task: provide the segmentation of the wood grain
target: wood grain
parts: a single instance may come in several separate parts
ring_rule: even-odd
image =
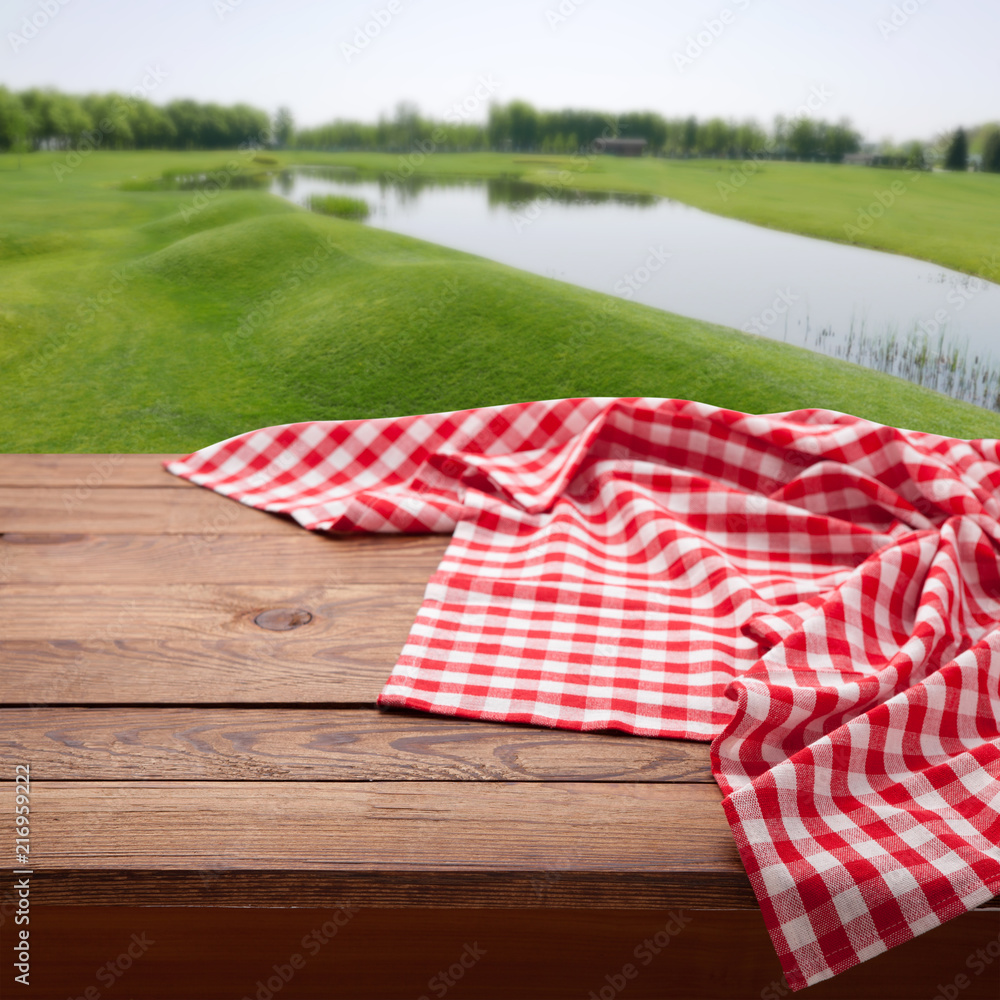
[[[78,998],[89,984],[105,993],[94,972],[123,951],[136,933],[152,943],[107,995],[149,1000],[254,998],[262,985],[297,954],[305,961],[274,996],[278,1000],[414,1000],[420,996],[504,1000],[515,997],[579,1000],[606,990],[627,962],[637,970],[620,994],[621,1000],[735,1000],[790,997],[761,915],[751,911],[671,909],[386,909],[336,910],[336,896],[323,908],[253,909],[149,907],[37,907],[32,916],[33,981],[24,996]],[[995,1000],[998,987],[995,963],[977,976],[964,964],[970,953],[998,939],[1000,917],[970,912],[797,995],[814,1000],[928,1000],[963,971],[971,981],[957,994],[963,1000]],[[478,945],[477,957],[448,988],[439,976],[467,953],[466,945]],[[3,954],[10,952],[11,921],[1,928]],[[654,953],[657,933],[679,931]]]
[[[258,534],[302,531],[301,527],[288,517],[265,513],[203,488],[178,488],[168,485],[156,487],[102,487],[78,492],[69,487],[0,487],[0,532],[28,533],[183,534],[213,537],[220,534]]]
[[[76,585],[7,584],[0,607],[0,634],[10,640],[88,640],[253,638],[264,648],[294,638],[362,641],[375,635],[404,639],[421,603],[425,586],[417,582],[391,586],[374,584],[338,585],[335,574],[327,584],[296,587],[195,584],[135,587],[104,584]],[[278,608],[301,609],[310,612],[313,620],[289,633],[276,633],[255,624],[254,618],[263,611]]]
[[[384,871],[358,866],[354,869],[326,869],[317,871],[252,869],[150,870],[110,868],[102,872],[87,869],[39,870],[31,877],[36,905],[128,905],[157,907],[166,905],[285,908],[291,906],[324,906],[337,899],[354,899],[360,905],[383,908],[438,907],[442,908],[543,906],[551,908],[578,907],[696,907],[708,909],[755,909],[759,908],[745,872],[738,870],[636,872],[525,870],[482,871]]]
[[[115,486],[157,486],[193,488],[191,483],[164,471],[162,461],[183,457],[169,454],[0,454],[0,486],[25,487],[47,486],[79,489]]]
[[[0,579],[11,584],[91,584],[103,582],[140,588],[173,584],[207,583],[297,586],[334,582],[342,584],[367,583],[426,583],[440,562],[451,536],[433,535],[362,535],[334,537],[301,530],[294,533],[247,535],[122,534],[10,533],[0,536]]]
[[[161,941],[113,994],[166,998],[248,996],[300,943],[310,921],[341,899],[364,908],[341,938],[279,996],[414,997],[434,992],[428,981],[472,936],[489,935],[487,958],[447,996],[584,996],[604,988],[646,934],[664,925],[666,906],[696,911],[695,919],[624,996],[757,997],[781,984],[779,970],[712,782],[706,744],[478,722],[373,709],[449,539],[439,536],[328,538],[193,486],[162,471],[159,456],[0,456],[0,704],[0,761],[32,764],[33,960],[50,978],[37,996],[78,997],[133,931],[155,925]],[[810,996],[911,1000],[953,980],[973,946],[997,939],[998,914],[984,911],[968,915],[808,992]],[[309,622],[289,632],[266,631],[253,622],[263,610],[307,611]],[[995,994],[985,976],[961,993],[964,999]],[[1,810],[0,837],[11,843],[13,813]]]
[[[649,739],[437,717],[414,713],[355,710],[109,709],[47,708],[5,710],[0,759],[11,766],[29,760],[33,780],[115,780],[386,781],[567,781],[712,782],[708,744],[679,740]]]
[[[507,873],[556,872],[563,884],[576,872],[613,884],[618,876],[631,873],[663,879],[692,873],[731,876],[743,871],[715,785],[565,782],[241,782],[102,781],[98,782],[32,782],[32,857],[41,873],[92,872],[97,880],[110,872],[244,872],[251,881],[256,872],[300,873],[305,882],[320,872],[347,873],[363,879],[369,872],[390,872],[418,885],[422,873],[483,874],[500,883]],[[14,836],[11,810],[0,818],[0,832],[9,844]]]
[[[264,633],[268,638],[212,640],[34,640],[0,641],[0,704],[45,706],[65,704],[89,705],[112,704],[373,704],[399,656],[410,625],[401,618],[392,628],[328,640],[297,639],[292,633]]]

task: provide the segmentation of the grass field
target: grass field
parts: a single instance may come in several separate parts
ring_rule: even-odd
[[[11,156],[0,159],[0,451],[187,451],[252,428],[282,422],[425,412],[529,399],[584,395],[680,396],[759,413],[818,405],[855,413],[881,421],[965,437],[1000,436],[1000,415],[953,401],[901,381],[796,348],[600,295],[426,243],[301,210],[270,194],[228,190],[211,199],[192,191],[121,191],[116,185],[123,180],[221,166],[237,154],[94,153],[58,182],[51,167],[65,157],[40,152],[24,158],[23,170]],[[979,188],[954,185],[950,197]]]
[[[921,172],[837,165],[778,162],[749,163],[743,170],[739,161],[705,160],[626,159],[607,156],[574,158],[492,153],[430,155],[418,162],[390,154],[345,153],[341,154],[282,154],[286,162],[344,163],[379,172],[399,172],[403,164],[421,173],[478,176],[520,175],[522,180],[583,189],[649,193],[670,197],[711,212],[774,228],[887,251],[935,262],[962,271],[1000,281],[1000,174]],[[740,188],[733,183],[733,175],[743,179]]]

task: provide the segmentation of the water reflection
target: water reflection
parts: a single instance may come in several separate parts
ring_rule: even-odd
[[[493,259],[512,266],[683,315],[778,339],[898,376],[958,398],[1000,411],[1000,366],[992,355],[1000,329],[1000,285],[909,258],[771,230],[715,215],[651,195],[580,191],[558,184],[529,184],[515,176],[479,178],[413,176],[395,179],[345,166],[313,166],[230,178],[230,187],[265,187],[302,205],[314,194],[344,194],[367,201],[371,209],[369,224]],[[185,190],[214,183],[210,173],[176,178]],[[651,268],[645,264],[654,257],[666,266]]]
[[[486,181],[487,203],[490,207],[509,206],[520,208],[535,202],[553,200],[561,204],[584,206],[589,205],[608,204],[647,207],[657,204],[660,200],[657,196],[646,194],[580,190],[558,185],[549,186],[526,182],[513,178],[491,178]]]
[[[164,179],[164,187],[187,191],[196,190],[213,190],[217,188],[242,189],[269,189],[276,175],[271,172],[248,173],[224,170],[175,175]],[[293,190],[290,184],[289,191]]]
[[[551,186],[523,181],[518,176],[502,175],[485,179],[466,177],[437,177],[414,174],[389,178],[385,173],[366,172],[354,167],[328,166],[307,166],[282,171],[277,180],[277,188],[285,197],[293,189],[296,177],[300,176],[346,185],[377,185],[381,192],[392,190],[402,202],[408,201],[427,191],[446,189],[486,190],[487,204],[492,207],[522,207],[538,201],[554,200],[562,204],[575,205],[611,204],[649,207],[662,200],[657,196],[645,193],[627,193],[581,190],[555,184]]]

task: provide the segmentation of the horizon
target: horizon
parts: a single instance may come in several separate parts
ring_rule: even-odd
[[[47,86],[72,94],[145,91],[144,96],[159,106],[181,98],[228,105],[244,102],[272,113],[280,106],[290,107],[299,128],[308,129],[339,119],[370,121],[391,116],[400,100],[417,105],[423,117],[440,120],[452,112],[470,123],[484,123],[489,103],[522,99],[545,111],[579,107],[606,112],[653,111],[668,118],[755,120],[768,128],[778,114],[792,119],[814,94],[810,116],[833,122],[847,117],[867,142],[926,140],[961,126],[972,128],[998,119],[992,41],[1000,32],[1000,9],[980,10],[972,0],[956,0],[946,9],[930,0],[871,3],[866,0],[819,0],[806,12],[789,0],[696,0],[677,13],[646,0],[632,0],[612,6],[595,0],[515,0],[502,10],[448,0],[387,0],[331,6],[308,0],[150,0],[139,8],[122,0],[20,0],[0,15],[0,82],[15,91]]]

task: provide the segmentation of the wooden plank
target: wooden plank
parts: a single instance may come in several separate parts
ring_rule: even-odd
[[[40,486],[70,488],[81,491],[114,486],[157,486],[193,488],[189,482],[167,473],[162,466],[163,461],[183,457],[171,454],[10,454],[0,455],[0,487],[35,487]]]
[[[16,705],[97,704],[372,704],[386,681],[407,637],[410,623],[401,619],[390,628],[383,623],[382,633],[323,640],[280,639],[170,640],[0,641],[0,704]]]
[[[69,892],[79,902],[131,904],[155,887],[158,905],[182,905],[206,900],[198,873],[216,872],[209,888],[214,899],[233,905],[260,905],[260,893],[279,891],[284,901],[306,906],[316,892],[349,891],[359,905],[539,905],[539,878],[546,905],[622,906],[676,905],[678,899],[709,894],[713,905],[752,905],[752,894],[720,805],[721,794],[714,785],[674,783],[452,782],[37,782],[32,782],[32,859],[38,858],[39,881],[51,880],[38,901],[57,902],[50,890]],[[0,817],[0,834],[10,843],[14,834],[11,811]],[[280,884],[259,881],[263,872],[278,877]]]
[[[107,995],[149,1000],[177,997],[224,1000],[240,997],[287,1000],[323,997],[332,1000],[411,1000],[421,997],[556,1000],[620,997],[624,1000],[773,1000],[791,997],[759,911],[671,909],[338,909],[335,896],[322,908],[259,909],[147,907],[35,907],[31,913],[32,983],[25,996],[77,998],[90,986],[103,996],[107,979],[96,975],[134,943],[133,955],[114,968],[115,986]],[[965,974],[968,983],[954,995],[962,1000],[996,1000],[998,962],[970,967],[965,959],[997,941],[1000,917],[970,912],[803,992],[811,1000],[911,1000],[941,995],[936,983],[954,988],[956,975]],[[13,922],[1,927],[3,954],[12,953]],[[279,991],[266,985],[276,975]]]
[[[213,537],[220,534],[258,535],[303,530],[289,518],[260,511],[203,488],[180,489],[170,486],[155,487],[103,487],[80,496],[70,488],[46,487],[0,487],[0,532],[27,533],[57,532],[61,534],[91,533],[106,534],[189,534]]]
[[[289,586],[324,583],[425,583],[437,568],[451,537],[439,535],[363,535],[334,537],[301,530],[294,533],[251,535],[57,534],[53,533],[0,535],[0,581],[15,584],[90,584],[101,580],[136,587],[185,583],[262,584]]]
[[[0,634],[9,640],[89,640],[250,638],[264,650],[287,641],[289,634],[302,639],[334,639],[357,641],[388,635],[405,637],[421,603],[425,586],[418,582],[389,587],[383,584],[336,585],[336,570],[328,584],[303,587],[282,587],[200,584],[136,587],[111,585],[96,581],[91,585],[6,585],[0,603]],[[254,623],[263,612],[282,609],[303,612],[312,618],[290,631],[274,631]]]
[[[743,870],[676,872],[562,872],[545,869],[490,872],[464,871],[374,871],[360,865],[355,868],[313,871],[204,869],[195,871],[161,870],[37,870],[32,877],[36,903],[44,905],[91,905],[272,907],[323,906],[337,899],[353,899],[365,906],[399,908],[422,907],[462,908],[474,905],[501,908],[528,906],[562,907],[646,907],[695,906],[708,909],[758,909],[758,905]]]
[[[0,717],[5,736],[0,745],[0,760],[13,766],[29,760],[33,780],[114,780],[389,781],[569,781],[712,782],[708,743],[569,731],[373,710],[94,709],[90,708],[5,709]]]

